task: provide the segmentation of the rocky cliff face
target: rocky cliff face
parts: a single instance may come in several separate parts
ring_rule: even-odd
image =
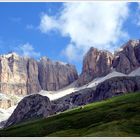
[[[50,102],[48,98],[47,97],[36,94],[37,95],[31,95],[25,98],[20,102],[15,110],[11,116],[8,120],[5,126],[6,127],[22,122],[27,120],[36,118],[41,117],[47,117],[47,116],[55,114],[59,112],[62,112],[68,109],[87,104],[92,102],[101,100],[105,99],[122,94],[127,94],[125,93],[140,91],[140,77],[116,77],[107,80],[98,85],[96,89],[94,88],[89,88],[78,91],[66,96],[54,101]]]
[[[28,94],[32,93],[36,93],[40,91],[41,89],[39,78],[39,72],[38,63],[33,59],[28,59],[27,66],[27,83],[26,84],[27,88],[27,92]]]
[[[97,86],[96,91],[94,95],[94,100],[101,100],[115,96],[128,93],[133,92],[140,91],[140,77],[115,77],[110,79],[109,79],[105,81]]]
[[[42,58],[39,62],[38,64],[39,68],[39,79],[41,87],[44,90],[57,90],[62,88],[68,85],[74,81],[78,78],[78,75],[74,66],[67,64],[65,64],[61,62],[52,62],[50,59],[46,58]]]
[[[0,58],[0,92],[10,94],[18,94],[24,95],[32,93],[36,93],[40,91],[41,89],[46,90],[57,90],[62,88],[68,85],[74,81],[78,79],[78,82],[77,82],[79,86],[86,84],[91,81],[95,78],[104,76],[111,72],[113,68],[114,69],[119,72],[121,72],[127,74],[134,70],[140,66],[140,41],[138,40],[131,40],[122,46],[122,47],[119,51],[115,52],[115,54],[114,55],[107,51],[103,51],[96,49],[92,47],[87,53],[84,58],[82,72],[79,78],[76,70],[74,66],[68,64],[64,64],[60,62],[54,62],[50,60],[47,58],[41,58],[38,62],[33,59],[21,57],[14,53],[13,53],[6,55],[1,55]]]
[[[115,70],[122,73],[127,74],[128,74],[140,66],[140,40],[130,40],[125,44],[117,51],[113,54],[109,53],[111,52],[96,50],[98,49],[92,48],[90,49],[85,56],[83,61],[83,65],[82,72],[80,76],[78,81],[78,85],[83,85],[89,82],[95,78],[97,77],[101,77],[106,75],[114,69]]]
[[[6,123],[6,127],[11,125],[16,124],[22,121],[22,122],[25,121],[29,120],[31,118],[35,118],[46,117],[52,114],[53,113],[52,110],[50,101],[48,97],[43,96],[36,94],[32,95],[31,95],[27,97],[26,97],[22,100],[21,101],[18,105],[16,109],[14,111],[10,118]]]
[[[27,94],[27,90],[26,86],[27,80],[27,59],[22,58],[17,55],[18,54],[12,53],[11,54],[5,55],[0,56],[0,92],[2,93],[17,94],[15,93],[22,94]]]
[[[69,84],[78,78],[77,72],[74,66],[72,66],[68,64],[65,65],[58,62],[54,62],[42,59],[38,62],[33,59],[29,58],[21,57],[14,53],[10,53],[12,54],[5,55],[1,55],[0,58],[0,91],[1,93],[22,95],[26,95],[32,93],[36,93],[40,91],[41,89],[50,90],[56,90],[61,88]]]
[[[79,106],[94,102],[94,101],[98,101],[113,97],[118,95],[125,94],[132,92],[140,91],[140,77],[116,77],[109,79],[101,83],[96,88],[86,88],[61,98],[55,101],[53,101],[56,105],[56,112],[61,112],[68,109]]]
[[[113,68],[117,69],[116,70],[116,71],[121,72],[127,74],[128,74],[140,66],[140,40],[131,40],[129,41],[125,44],[124,44],[120,50],[121,51],[117,51],[114,56],[115,56],[113,62]]]
[[[87,83],[97,77],[101,77],[106,75],[111,72],[111,68],[113,57],[113,56],[110,52],[106,51],[102,51],[92,47],[87,53],[84,58],[83,63],[82,73],[79,78],[78,83],[79,85],[83,85]]]

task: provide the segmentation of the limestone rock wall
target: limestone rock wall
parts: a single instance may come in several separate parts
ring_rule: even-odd
[[[74,66],[68,64],[64,64],[61,62],[54,62],[50,60],[42,58],[39,62],[31,58],[21,57],[15,53],[11,53],[9,54],[0,56],[0,92],[3,93],[10,94],[25,95],[38,92],[42,89],[47,90],[57,90],[64,87],[68,85],[74,81],[78,78],[78,75],[76,70]]]

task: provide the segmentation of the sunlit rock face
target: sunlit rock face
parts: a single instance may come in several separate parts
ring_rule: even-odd
[[[106,51],[102,51],[92,47],[90,49],[85,56],[83,60],[83,65],[82,72],[78,81],[79,86],[80,85],[83,85],[89,82],[95,78],[97,77],[101,77],[106,75],[111,72],[111,68],[113,57],[113,56],[110,52]]]
[[[78,76],[77,72],[74,66],[60,62],[47,61],[49,60],[43,58],[39,61],[37,61],[31,58],[23,57],[20,56],[15,53],[8,53],[10,54],[0,56],[0,91],[1,93],[10,94],[25,95],[38,92],[42,89],[49,90],[57,90],[64,87],[69,84],[76,80]]]
[[[12,100],[8,99],[0,99],[0,108],[5,109],[7,109],[15,104],[14,103]]]
[[[27,76],[27,62],[28,60],[24,58],[19,57],[17,54],[13,53],[10,54],[6,55],[4,55],[0,56],[0,91],[1,93],[14,94],[20,94],[24,95],[27,94],[27,88],[26,86],[28,77]]]
[[[82,72],[78,80],[78,85],[82,85],[86,84],[95,78],[104,76],[111,72],[113,70],[126,74],[128,74],[139,67],[140,65],[140,40],[130,40],[120,48],[113,54],[107,51],[101,50],[91,47],[89,51],[86,54],[83,60],[83,65]]]

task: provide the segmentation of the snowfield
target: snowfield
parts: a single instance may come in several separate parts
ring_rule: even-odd
[[[9,117],[16,107],[17,106],[13,106],[7,109],[1,109],[0,107],[0,122],[6,120],[7,120],[8,116]]]
[[[16,107],[17,106],[13,106],[7,109],[8,110],[2,109],[0,107],[0,123],[3,121],[6,121],[10,116]],[[1,123],[0,126],[1,129],[3,126]]]
[[[75,83],[72,83],[72,84],[64,88],[57,91],[46,91],[42,90],[38,93],[41,95],[46,96],[51,100],[55,100],[60,98],[64,96],[72,93],[73,92],[80,90],[80,88],[76,88],[75,85]]]

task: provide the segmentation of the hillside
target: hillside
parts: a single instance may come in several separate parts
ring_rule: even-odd
[[[79,107],[75,109],[67,111],[58,115],[43,119],[39,119],[31,122],[27,122],[20,125],[13,126],[0,131],[0,136],[140,136],[140,111],[139,113],[140,105],[140,91],[139,93],[131,94],[126,94],[103,101],[90,104],[87,105],[82,108]]]

